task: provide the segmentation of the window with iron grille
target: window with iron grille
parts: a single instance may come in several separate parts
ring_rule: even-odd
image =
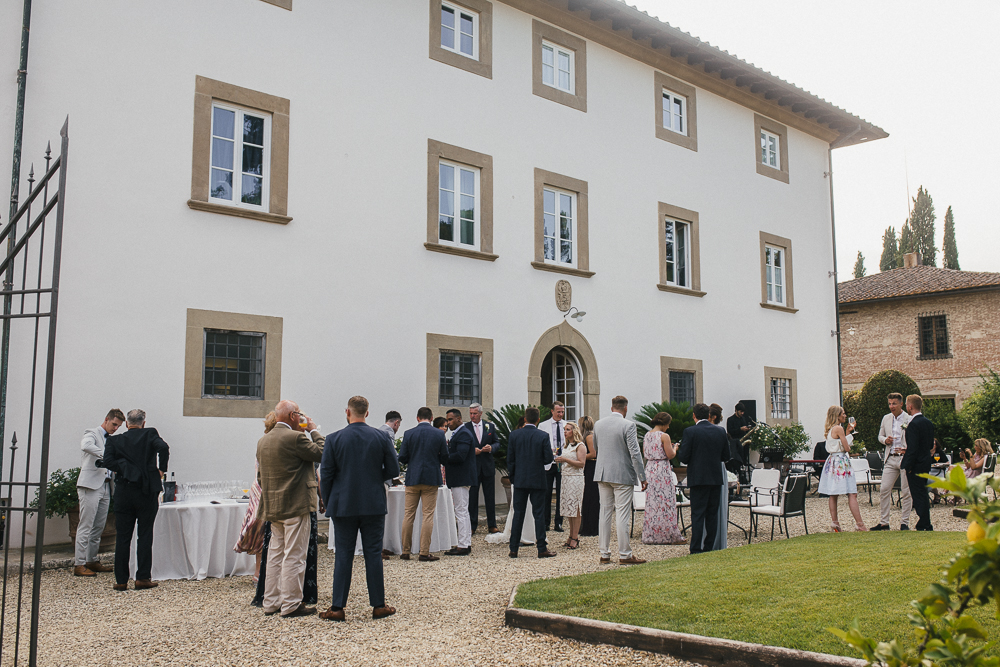
[[[932,357],[947,356],[949,352],[946,315],[932,315],[934,316],[918,317],[920,340],[920,356],[925,358]]]
[[[439,387],[439,405],[460,406],[468,406],[473,403],[481,401],[481,385],[480,356],[475,354],[441,351],[440,356]]]
[[[248,399],[263,400],[265,339],[265,333],[231,331],[204,329],[204,368],[202,397],[207,398]]]
[[[673,371],[669,371],[669,397],[671,402],[686,402],[693,406],[696,402],[696,395],[695,376],[694,372]]]
[[[791,380],[788,378],[771,378],[770,392],[771,400],[771,418],[776,419],[792,419],[791,391]]]

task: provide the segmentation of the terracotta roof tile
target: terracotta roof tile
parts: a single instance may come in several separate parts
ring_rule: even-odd
[[[995,286],[1000,287],[1000,273],[960,271],[920,265],[912,268],[901,268],[874,274],[839,284],[839,300],[841,304],[846,303],[953,291],[974,288]]]

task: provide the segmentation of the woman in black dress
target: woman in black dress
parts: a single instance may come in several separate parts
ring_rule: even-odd
[[[587,447],[587,458],[584,469],[584,493],[581,512],[582,512],[579,534],[583,536],[597,536],[599,528],[600,502],[598,485],[594,480],[597,454],[593,434],[594,424],[593,419],[587,416],[582,416],[578,423],[583,439]]]

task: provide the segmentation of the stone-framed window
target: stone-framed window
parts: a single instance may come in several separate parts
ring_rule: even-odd
[[[792,313],[798,312],[794,305],[792,250],[792,241],[786,238],[760,231],[761,302],[760,307]]]
[[[766,423],[770,425],[790,426],[794,422],[798,421],[797,382],[797,370],[773,367],[764,367],[765,412]]]
[[[456,336],[428,333],[426,359],[426,405],[432,408],[436,414],[442,415],[449,409],[455,408],[462,411],[463,419],[468,419],[468,404],[479,401],[488,411],[493,405],[494,357],[492,339]]]
[[[659,282],[656,286],[662,291],[671,292],[700,297],[706,294],[701,290],[700,267],[700,234],[699,213],[666,203],[658,202],[659,264]]]
[[[660,356],[661,374],[661,401],[672,401],[683,396],[683,400],[694,399],[690,401],[693,407],[694,403],[703,402],[704,381],[703,376],[703,360]]]
[[[536,95],[570,107],[583,112],[587,112],[587,72],[586,41],[548,24],[533,19],[532,26],[532,92]],[[562,70],[564,77],[559,77]]]
[[[183,415],[190,416],[253,418],[264,417],[280,399],[283,319],[276,317],[192,309],[188,309],[186,330]]]
[[[697,152],[697,110],[696,89],[690,85],[660,72],[654,72],[654,98],[655,134],[657,138]]]
[[[292,219],[288,214],[289,100],[197,75],[194,104],[191,197],[186,204],[192,209],[287,225]]]
[[[535,217],[534,240],[535,257],[531,264],[536,269],[590,278],[594,274],[589,265],[589,231],[588,182],[535,168],[534,173],[534,189]]]
[[[487,78],[492,79],[492,3],[488,0],[430,0],[429,58]]]
[[[424,245],[428,250],[495,262],[498,257],[493,251],[493,161],[491,156],[433,140],[428,140],[427,240]]]
[[[759,114],[754,113],[756,169],[757,173],[785,183],[789,183],[788,147],[788,134],[786,126]]]

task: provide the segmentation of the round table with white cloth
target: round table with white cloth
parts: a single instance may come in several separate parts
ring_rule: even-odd
[[[448,550],[457,545],[458,539],[454,505],[450,489],[444,486],[438,488],[438,494],[434,517],[434,528],[431,540],[430,553]],[[388,512],[386,516],[383,543],[383,548],[397,554],[402,554],[402,528],[405,505],[405,486],[395,486],[388,489]],[[413,554],[419,553],[422,513],[422,500],[418,505],[414,522],[411,549]],[[333,520],[330,520],[328,548],[335,550]],[[355,550],[356,555],[362,555],[361,539],[359,534]]]
[[[233,548],[239,538],[248,504],[231,500],[220,500],[215,504],[207,500],[161,503],[154,523],[152,551],[152,580],[184,579],[252,575],[255,568],[254,556],[235,552]],[[136,572],[136,535],[132,534],[130,572],[133,579]]]

